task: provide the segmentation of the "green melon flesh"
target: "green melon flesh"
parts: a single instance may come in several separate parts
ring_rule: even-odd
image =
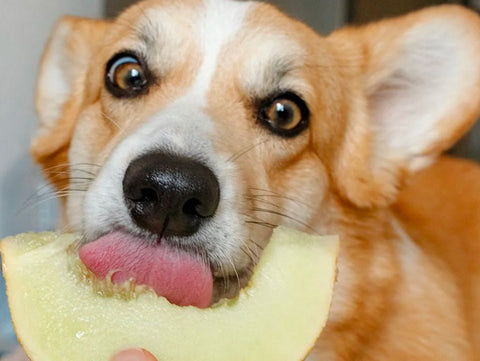
[[[20,235],[2,240],[0,247],[9,303],[17,334],[27,354],[34,361],[107,361],[117,351],[131,347],[145,348],[162,361],[301,361],[313,346],[326,322],[334,284],[338,246],[338,238],[310,236],[280,227],[275,231],[256,268],[250,284],[236,299],[223,302],[208,309],[176,306],[150,292],[139,293],[136,298],[109,297],[94,291],[91,285],[80,279],[72,267],[73,253],[65,251],[77,240],[74,235],[50,233]]]

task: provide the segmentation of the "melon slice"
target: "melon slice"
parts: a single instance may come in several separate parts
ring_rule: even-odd
[[[234,300],[225,300],[207,309],[175,306],[153,292],[141,292],[129,298],[99,292],[79,277],[73,265],[78,257],[75,252],[68,251],[76,240],[74,235],[50,233],[20,235],[3,240],[0,246],[10,308],[18,337],[31,361],[107,361],[117,351],[132,347],[146,348],[161,361],[301,361],[314,345],[327,319],[335,277],[338,238],[310,236],[280,227],[275,231],[256,268],[250,284]]]

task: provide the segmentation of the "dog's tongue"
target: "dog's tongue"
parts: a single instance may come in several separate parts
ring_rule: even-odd
[[[104,279],[107,275],[111,275],[112,282],[116,284],[132,279],[138,284],[150,286],[158,295],[167,298],[170,302],[180,306],[186,306],[190,305],[202,308],[207,308],[211,301],[213,286],[213,280],[210,268],[204,262],[185,252],[164,245],[146,246],[143,241],[122,233],[112,233],[82,247],[79,253],[82,261],[99,279]]]

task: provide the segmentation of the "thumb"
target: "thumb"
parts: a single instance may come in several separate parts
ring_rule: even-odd
[[[151,353],[143,349],[129,349],[120,352],[114,355],[110,360],[111,361],[158,361]]]

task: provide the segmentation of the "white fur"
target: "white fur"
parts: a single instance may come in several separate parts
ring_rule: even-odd
[[[199,45],[204,55],[203,62],[195,82],[186,97],[194,99],[200,100],[203,105],[206,101],[206,95],[219,60],[219,56],[222,49],[229,41],[233,39],[235,34],[239,32],[244,21],[245,17],[251,6],[251,3],[247,2],[224,0],[220,1],[216,0],[205,0],[205,11],[200,18],[198,26],[199,36]]]
[[[200,245],[207,251],[212,261],[229,270],[233,262],[240,267],[242,254],[239,249],[247,237],[244,225],[235,201],[239,191],[236,187],[233,165],[227,161],[227,157],[216,153],[211,142],[214,136],[214,123],[204,111],[206,103],[206,95],[216,68],[218,57],[222,49],[239,30],[250,5],[244,2],[220,1],[207,0],[205,4],[204,12],[198,15],[197,31],[198,43],[203,54],[203,61],[192,87],[186,94],[146,121],[133,133],[127,137],[117,146],[86,194],[84,205],[84,228],[87,238],[92,239],[119,226],[136,233],[140,232],[130,218],[124,202],[122,183],[125,172],[132,160],[150,151],[159,150],[200,160],[211,168],[218,178],[221,189],[221,200],[215,216],[207,225],[202,227],[194,236],[182,241]],[[156,20],[150,16],[150,21]]]

